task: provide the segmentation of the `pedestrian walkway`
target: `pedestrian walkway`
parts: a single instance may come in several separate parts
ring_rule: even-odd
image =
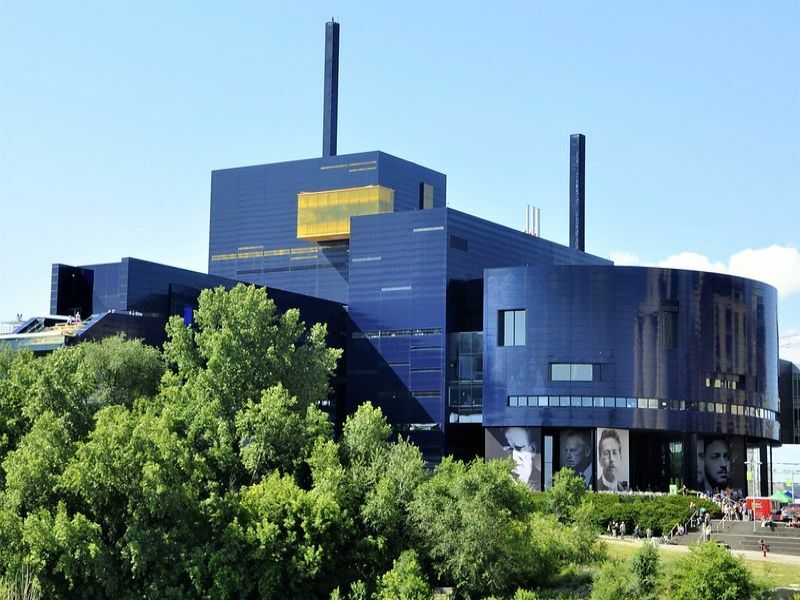
[[[743,555],[747,560],[788,564],[795,564],[800,565],[800,556],[768,552],[765,559],[759,551],[743,550],[735,549],[731,551],[737,555]],[[647,542],[643,539],[631,538],[622,539],[604,535],[600,538],[609,543],[638,547]],[[689,552],[689,545],[659,544],[657,548],[670,552]]]

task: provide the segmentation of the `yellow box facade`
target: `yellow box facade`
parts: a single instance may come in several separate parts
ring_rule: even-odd
[[[392,189],[377,185],[363,187],[315,192],[298,193],[297,238],[315,241],[325,241],[350,239],[350,218],[354,216],[394,212],[394,193]]]

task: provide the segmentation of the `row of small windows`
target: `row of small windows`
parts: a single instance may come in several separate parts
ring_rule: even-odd
[[[722,374],[710,374],[705,376],[705,386],[711,388],[722,389],[741,390],[745,389],[746,378],[744,375]]]
[[[777,420],[777,413],[772,410],[749,406],[707,402],[692,402],[680,400],[666,400],[650,398],[573,396],[514,396],[508,396],[508,406],[515,407],[538,407],[629,408],[650,409],[693,410],[721,414],[728,414],[773,420]]]
[[[352,333],[352,339],[373,339],[384,338],[403,337],[424,336],[441,334],[441,328],[420,328],[416,329],[401,329],[379,330],[356,332]]]

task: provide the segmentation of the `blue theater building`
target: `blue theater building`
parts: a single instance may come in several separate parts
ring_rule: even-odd
[[[614,490],[731,487],[766,493],[771,446],[779,443],[777,290],[757,281],[713,273],[619,266],[584,251],[585,137],[572,135],[570,162],[570,246],[562,246],[446,207],[446,175],[379,151],[337,156],[338,23],[327,23],[323,155],[318,158],[221,170],[212,173],[208,275],[127,259],[113,265],[79,267],[54,266],[52,312],[66,315],[78,307],[98,321],[118,319],[117,328],[144,335],[125,319],[148,318],[148,339],[160,343],[156,331],[170,314],[185,314],[188,320],[201,288],[247,282],[267,287],[280,307],[301,306],[305,320],[328,322],[332,343],[346,350],[330,399],[337,424],[367,400],[381,408],[396,431],[417,443],[431,464],[448,454],[463,458],[512,456],[517,478],[536,490],[548,485],[554,472],[564,465],[582,475],[588,488]]]

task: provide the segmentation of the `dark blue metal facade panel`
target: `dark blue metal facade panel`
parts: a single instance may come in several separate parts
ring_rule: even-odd
[[[448,422],[454,422],[448,410],[449,389],[446,363],[448,334],[457,331],[480,331],[482,327],[483,272],[488,267],[517,264],[611,264],[604,260],[449,209],[437,208],[430,210],[355,217],[351,225],[349,314],[352,322],[349,357],[349,406],[353,408],[367,399],[379,405],[394,425],[412,427],[436,425],[435,432],[426,432],[430,453],[443,451]],[[478,390],[466,390],[471,399],[469,423],[475,423],[475,404],[480,402],[481,386],[478,380]],[[459,379],[458,388],[464,393],[465,382]]]
[[[445,209],[428,210],[356,217],[351,222],[349,315],[352,323],[348,364],[348,405],[352,408],[368,400],[381,407],[389,420],[400,430],[409,432],[429,456],[442,455],[444,440],[444,377],[445,297],[446,293],[445,262],[446,258]]]
[[[712,273],[652,268],[582,266],[489,269],[484,292],[484,349],[485,353],[484,424],[495,426],[520,425],[566,427],[608,427],[747,436],[777,440],[777,308],[776,289],[753,280]],[[526,310],[526,345],[517,347],[499,346],[499,310],[520,309]],[[552,381],[551,364],[594,364],[593,381]],[[509,397],[525,396],[525,406],[509,406]]]
[[[419,209],[420,185],[426,182],[434,187],[434,207],[445,206],[446,188],[445,175],[381,152],[368,152],[216,171],[212,173],[209,255],[209,273],[346,303],[348,299],[348,261],[349,245],[347,241],[315,243],[297,238],[297,193],[312,192],[377,185],[394,189],[394,211],[399,212]],[[301,253],[292,253],[298,249],[306,249]]]

